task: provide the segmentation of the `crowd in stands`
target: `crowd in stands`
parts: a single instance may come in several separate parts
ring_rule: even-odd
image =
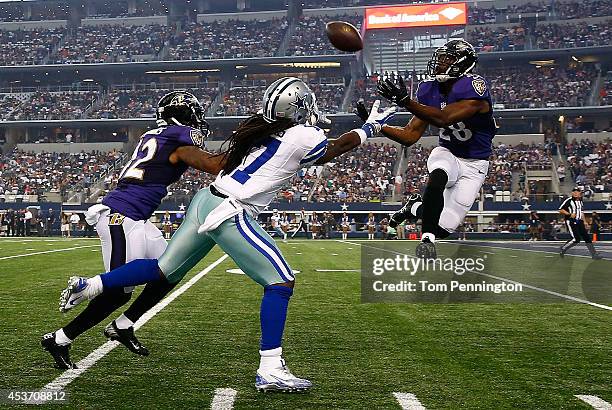
[[[38,91],[29,94],[23,99],[18,99],[9,95],[4,98],[4,103],[0,103],[0,119],[8,120],[61,119],[74,119],[83,118],[88,107],[99,97],[99,91],[81,91],[59,92]]]
[[[604,192],[612,192],[612,144],[610,141],[597,143],[588,139],[578,142],[574,140],[566,145],[565,152],[568,158],[568,164],[570,173],[576,184],[582,188],[584,192],[584,197],[589,198],[593,193]]]
[[[556,1],[554,6],[557,16],[564,19],[572,19],[607,16],[612,16],[612,4],[607,0],[597,0],[581,1],[571,0],[573,1],[557,2]]]
[[[189,202],[190,200],[199,190],[208,186],[213,182],[216,177],[207,173],[196,170],[190,167],[183,175],[178,182],[171,185],[168,189],[168,200]]]
[[[525,28],[519,25],[508,27],[496,27],[494,28],[487,26],[480,27],[478,26],[468,31],[468,39],[478,52],[511,51],[524,50],[526,45],[527,37],[527,32]]]
[[[598,23],[580,22],[573,24],[559,24],[553,23],[549,24],[539,25],[533,30],[533,34],[535,41],[535,47],[543,49],[568,48],[609,45],[612,40],[612,19]]]
[[[527,170],[540,170],[551,169],[552,165],[551,156],[556,147],[553,143],[527,145],[522,142],[514,146],[502,144],[495,147],[490,163],[488,173],[483,186],[483,194],[492,196],[498,191],[511,191],[513,187],[513,173],[519,175]],[[427,167],[427,159],[431,150],[418,144],[410,148],[406,161],[407,166],[402,176],[402,190],[404,197],[413,193],[423,193],[428,180]],[[523,191],[514,192],[513,199],[519,199],[524,196],[527,187],[519,183],[519,190]]]
[[[132,61],[137,56],[147,55],[153,57],[157,55],[174,34],[173,26],[150,24],[151,25],[133,26],[105,25],[95,26],[83,26],[76,29],[66,37],[64,42],[57,52],[51,56],[51,62],[58,64],[96,63],[112,62],[117,60],[122,61]]]
[[[69,189],[78,185],[86,189],[92,178],[99,174],[113,164],[122,154],[116,151],[106,152],[54,153],[46,152],[36,154],[14,150],[12,153],[0,156],[0,194],[25,195],[37,195],[41,196],[48,192],[56,192],[64,196]]]
[[[110,91],[100,106],[96,110],[89,114],[89,118],[132,118],[155,117],[155,112],[158,102],[163,96],[172,90],[161,88],[152,88],[124,89],[116,88]],[[187,88],[186,91],[193,93],[200,101],[206,110],[218,92],[217,86],[206,87],[202,86],[197,88]]]
[[[286,18],[281,19],[242,21],[236,20],[195,23],[188,23],[182,33],[172,40],[168,58],[174,60],[211,59],[263,57],[274,56],[278,49],[288,24]]]
[[[251,115],[255,113],[261,105],[263,94],[267,86],[263,83],[254,82],[256,83],[244,84],[237,84],[233,83],[226,94],[222,102],[217,109],[216,115],[225,116]]]
[[[531,66],[527,67],[518,67],[484,71],[482,73],[490,83],[490,88],[494,104],[503,104],[505,108],[524,108],[570,106],[582,106],[587,104],[592,88],[592,83],[596,75],[593,68],[588,66],[572,68],[552,67],[545,67],[537,68]]]
[[[10,31],[4,30],[0,30],[0,65],[24,65],[41,64],[65,34],[65,29],[61,28],[55,28],[53,29],[15,30]]]
[[[600,101],[600,105],[612,105],[612,74],[608,74],[602,87],[599,94]]]
[[[316,188],[312,200],[316,202],[363,202],[384,200],[393,194],[395,177],[393,173],[398,157],[398,149],[392,144],[372,143],[363,145],[327,164],[323,172],[321,183]]]
[[[332,21],[339,20],[348,22],[352,24],[360,31],[363,19],[363,16],[345,15],[339,15],[337,16],[301,16],[297,24],[286,51],[286,55],[292,55],[301,56],[306,55],[337,54],[341,52],[334,48],[329,41],[325,33],[325,26],[327,22]]]

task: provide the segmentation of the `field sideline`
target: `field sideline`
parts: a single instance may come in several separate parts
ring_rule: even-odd
[[[417,400],[427,409],[469,408],[474,409],[520,408],[525,409],[596,409],[574,395],[595,396],[610,403],[612,399],[612,329],[609,310],[559,299],[558,303],[538,304],[360,304],[360,248],[368,241],[293,241],[278,244],[293,268],[299,270],[295,295],[290,306],[285,345],[287,363],[296,374],[313,380],[316,389],[303,395],[258,394],[253,387],[258,355],[260,287],[242,275],[226,272],[237,267],[217,248],[189,274],[182,285],[216,261],[220,261],[163,308],[137,332],[152,353],[148,358],[135,357],[121,346],[114,348],[66,387],[72,408],[205,408],[214,403],[215,408],[251,409],[256,408],[321,408],[358,409],[363,408],[416,409]],[[76,273],[89,276],[102,271],[100,248],[96,239],[0,239],[0,298],[2,310],[0,353],[4,367],[0,377],[0,389],[38,390],[61,375],[39,344],[41,334],[62,327],[75,313],[59,314],[56,300],[69,275]],[[472,242],[479,251],[489,251],[515,269],[518,263],[531,272],[563,266],[543,252],[480,247]],[[107,320],[78,339],[71,351],[74,360],[79,361],[106,342],[101,332]],[[565,260],[576,269],[588,259],[568,256]],[[415,242],[406,242],[406,253],[413,253]],[[503,277],[503,266],[495,271]]]

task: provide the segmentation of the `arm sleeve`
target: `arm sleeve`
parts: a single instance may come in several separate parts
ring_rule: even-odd
[[[430,82],[424,81],[423,81],[418,85],[416,93],[416,101],[421,104],[425,105],[429,105],[429,101],[428,97],[431,86]]]
[[[300,161],[301,166],[305,166],[313,163],[326,153],[328,145],[328,141],[324,133],[324,131],[317,127],[305,127],[305,130],[311,131],[313,132],[305,132],[302,141],[305,141],[302,145],[303,151],[303,155]]]
[[[203,134],[199,130],[188,127],[181,127],[181,128],[178,134],[177,141],[177,146],[191,146],[202,147],[203,145],[204,138]]]
[[[569,206],[570,198],[567,198],[561,205],[559,208],[559,210],[564,210],[569,212]]]

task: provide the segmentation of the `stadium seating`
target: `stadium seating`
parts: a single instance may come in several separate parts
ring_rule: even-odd
[[[324,169],[321,183],[316,187],[312,200],[316,202],[362,202],[383,200],[392,193],[394,185],[394,171],[398,157],[398,150],[394,145],[374,143],[361,146],[329,163]]]
[[[340,20],[349,22],[359,29],[360,29],[364,17],[351,15],[338,15],[336,16],[301,16],[297,23],[295,31],[290,40],[288,47],[286,51],[286,55],[294,55],[298,56],[307,55],[325,55],[342,53],[330,44],[325,33],[325,23],[332,20]]]
[[[141,26],[130,26],[108,25],[78,27],[73,33],[67,36],[63,44],[51,58],[51,62],[59,64],[99,63],[136,60],[138,56],[149,56],[145,59],[154,59],[175,32],[173,26],[166,26],[155,24]]]
[[[483,70],[482,73],[489,82],[493,100],[497,104],[502,104],[506,108],[523,108],[569,106],[581,106],[586,104],[592,89],[592,83],[596,75],[595,70],[589,66],[578,68],[546,67],[538,68],[530,66],[523,67],[512,67],[496,70]]]
[[[25,65],[40,64],[49,54],[67,31],[63,28],[55,28],[53,29],[15,30],[10,31],[4,30],[0,30],[0,65]]]
[[[84,118],[87,108],[92,105],[99,96],[99,91],[76,91],[60,92],[39,91],[25,94],[23,99],[10,94],[5,96],[4,103],[0,102],[0,118],[6,120],[67,119],[73,119]]]
[[[568,157],[568,163],[570,172],[577,185],[581,186],[587,195],[600,192],[612,192],[612,145],[610,142],[604,143],[596,143],[587,139],[579,142],[573,141],[567,144],[565,150]]]
[[[45,152],[36,154],[14,150],[12,153],[0,156],[0,195],[34,195],[43,196],[48,192],[58,193],[64,197],[68,191],[78,186],[86,189],[93,178],[111,165],[122,155],[117,151],[107,152],[55,153]]]
[[[235,20],[225,21],[217,21],[209,23],[190,23],[186,25],[182,33],[172,40],[168,58],[174,60],[210,59],[229,58],[241,58],[275,56],[287,26],[287,20],[283,19],[240,21]]]
[[[602,23],[591,23],[581,22],[574,24],[558,24],[554,23],[543,25],[538,25],[533,32],[537,48],[547,49],[583,47],[605,45],[609,45],[612,40],[612,19]]]
[[[155,87],[143,86],[134,87],[128,86],[119,86],[110,91],[97,109],[88,115],[91,118],[133,118],[154,117],[157,104],[160,98],[171,91],[172,85],[157,84]],[[216,85],[207,86],[205,83],[194,88],[190,87],[184,88],[188,91],[197,96],[205,108],[207,108],[218,92]]]

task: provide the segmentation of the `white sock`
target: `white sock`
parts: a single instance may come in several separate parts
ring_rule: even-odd
[[[103,284],[100,275],[95,275],[97,276],[87,279],[88,285],[85,291],[86,297],[90,300],[97,296],[103,292]]]
[[[64,346],[69,344],[73,341],[67,337],[64,332],[63,328],[58,330],[55,334],[55,342],[59,345]]]
[[[122,329],[127,329],[133,326],[135,324],[130,319],[125,316],[125,314],[123,314],[116,319],[115,320],[115,324],[117,328]]]
[[[422,236],[421,240],[429,239],[431,243],[435,243],[435,235],[431,233],[423,233]]]
[[[262,350],[259,351],[261,356],[260,361],[259,369],[264,370],[268,370],[278,368],[282,366],[282,347],[278,347],[278,348],[267,350],[262,351]]]

